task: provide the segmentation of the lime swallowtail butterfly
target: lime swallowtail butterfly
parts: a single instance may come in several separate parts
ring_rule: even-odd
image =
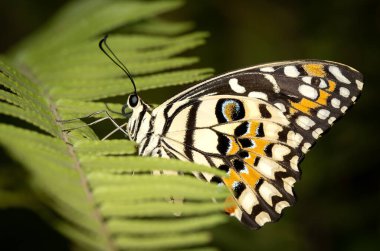
[[[138,143],[138,155],[166,158],[171,158],[198,163],[225,171],[227,176],[223,178],[206,173],[194,173],[198,178],[224,185],[231,191],[231,197],[226,199],[233,202],[233,206],[226,207],[225,211],[250,227],[256,229],[268,222],[278,221],[284,208],[291,206],[295,201],[293,186],[300,178],[299,165],[304,156],[315,143],[317,139],[331,127],[337,119],[341,118],[357,99],[363,87],[362,76],[358,71],[346,65],[329,61],[311,60],[302,60],[278,62],[250,67],[230,72],[204,81],[180,93],[153,109],[137,95],[136,88],[130,73],[109,48],[104,38],[100,44],[101,50],[129,75],[136,91],[129,96],[126,104],[123,109],[123,115],[126,107],[133,109],[127,125],[127,133],[130,139]],[[105,51],[102,45],[106,45],[112,56]]]

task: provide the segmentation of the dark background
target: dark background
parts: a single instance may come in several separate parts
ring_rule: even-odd
[[[243,67],[273,61],[311,58],[338,61],[352,66],[363,73],[365,81],[363,94],[357,105],[325,135],[306,157],[302,165],[303,179],[295,185],[299,203],[287,210],[280,222],[267,225],[259,231],[249,231],[232,219],[230,223],[215,229],[215,243],[223,250],[376,250],[380,247],[380,207],[379,180],[380,174],[379,147],[380,143],[378,117],[380,113],[380,73],[380,1],[371,0],[313,1],[245,1],[189,0],[184,8],[167,16],[175,20],[193,20],[196,24],[196,29],[210,31],[211,35],[206,45],[191,53],[200,56],[202,62],[198,65],[215,68],[217,74]],[[0,210],[0,248],[11,247],[3,250],[68,250],[68,245],[65,239],[55,232],[35,214],[26,210]],[[1,33],[0,52],[3,53],[46,21],[67,1],[29,0],[1,1],[0,15]],[[166,97],[156,100],[160,102],[169,97],[173,91],[165,88]]]

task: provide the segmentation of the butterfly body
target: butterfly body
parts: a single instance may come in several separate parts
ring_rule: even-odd
[[[315,142],[357,99],[363,86],[361,73],[352,68],[335,62],[306,60],[274,63],[252,67],[228,73],[202,82],[178,94],[153,110],[139,98],[131,103],[129,98],[128,106],[133,110],[127,129],[130,138],[139,144],[139,155],[178,159],[197,163],[224,170],[228,175],[222,178],[206,173],[194,174],[199,178],[226,185],[233,195],[229,199],[235,202],[233,206],[226,208],[227,212],[252,228],[258,228],[267,222],[279,220],[284,208],[294,204],[293,184],[300,179],[299,164],[305,154]]]

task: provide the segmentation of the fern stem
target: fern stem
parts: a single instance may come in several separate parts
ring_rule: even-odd
[[[73,146],[70,142],[68,137],[66,133],[60,130],[58,134],[65,143],[67,147],[68,152],[72,159],[74,163],[73,167],[78,173],[80,177],[80,183],[86,195],[87,200],[93,210],[93,215],[97,222],[99,223],[101,235],[105,237],[107,248],[106,246],[106,250],[112,251],[116,251],[117,249],[111,237],[111,234],[107,227],[106,222],[100,211],[97,206],[92,192],[91,187],[84,171],[82,170],[81,165]],[[50,94],[49,93],[48,88],[45,87],[42,91],[43,95],[46,99],[49,108],[57,121],[62,120],[57,110],[57,107]],[[26,65],[24,64],[18,66],[20,71],[35,83],[42,87],[44,86]],[[59,128],[61,127],[57,122]]]

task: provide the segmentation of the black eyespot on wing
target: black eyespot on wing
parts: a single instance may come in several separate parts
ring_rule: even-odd
[[[243,103],[239,100],[235,99],[219,99],[217,103],[215,109],[215,113],[219,123],[223,123],[239,120],[245,117],[245,111]]]

